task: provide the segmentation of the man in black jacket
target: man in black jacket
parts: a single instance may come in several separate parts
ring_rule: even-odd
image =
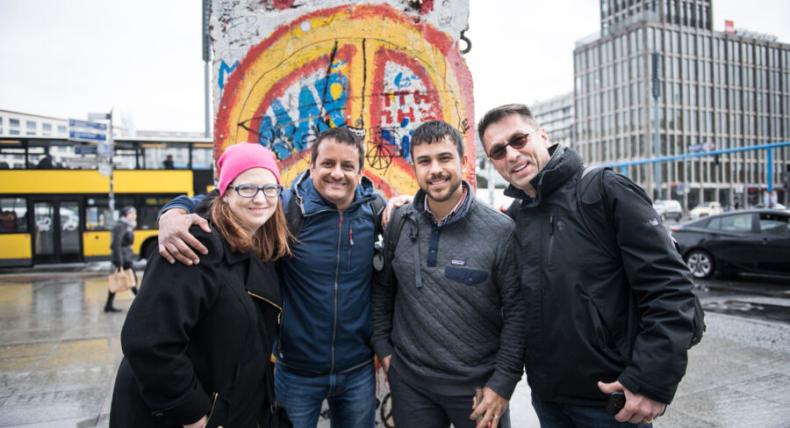
[[[663,412],[672,399],[687,366],[687,352],[692,340],[695,300],[688,271],[643,190],[627,178],[607,170],[593,171],[599,178],[588,185],[591,191],[579,190],[584,169],[581,157],[571,149],[550,144],[547,133],[540,127],[526,106],[513,104],[499,107],[486,113],[477,128],[486,152],[496,169],[511,184],[504,194],[517,199],[509,211],[516,222],[516,249],[527,306],[527,346],[525,364],[534,406],[542,426],[563,427],[586,426],[621,426],[621,422],[649,424]],[[610,394],[623,393],[627,403],[613,418],[605,410]],[[584,217],[607,219],[602,222],[585,222]]]

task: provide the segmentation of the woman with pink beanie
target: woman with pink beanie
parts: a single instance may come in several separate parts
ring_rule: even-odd
[[[273,264],[276,259],[290,254],[289,237],[283,209],[279,200],[279,170],[273,153],[257,143],[240,143],[227,148],[217,162],[219,173],[219,197],[212,200],[209,212],[210,234],[196,227],[191,231],[210,252],[195,265],[169,264],[156,253],[149,263],[137,297],[130,309],[120,337],[124,356],[116,380],[110,416],[110,427],[271,427],[274,423],[273,373],[270,355],[281,310],[279,283]]]

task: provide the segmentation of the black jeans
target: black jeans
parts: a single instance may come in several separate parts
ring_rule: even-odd
[[[628,427],[651,428],[653,424],[635,424],[618,422],[613,416],[608,414],[605,409],[594,407],[572,405],[542,401],[533,394],[532,399],[533,406],[539,419],[542,428],[624,428]]]
[[[388,377],[392,398],[394,419],[397,427],[446,428],[452,423],[455,428],[475,428],[476,423],[468,418],[472,412],[472,395],[464,396],[450,396],[433,393],[424,389],[417,385],[407,384],[403,379],[398,377],[396,371],[391,369],[388,373]],[[510,428],[509,409],[500,417],[499,428]]]

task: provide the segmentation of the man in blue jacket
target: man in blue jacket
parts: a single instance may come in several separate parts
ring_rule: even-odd
[[[311,428],[317,425],[322,401],[326,398],[330,407],[332,427],[369,428],[375,425],[376,392],[372,350],[369,343],[372,331],[370,308],[373,251],[377,228],[372,200],[378,197],[370,180],[362,176],[364,153],[362,142],[347,128],[333,128],[322,133],[312,147],[310,168],[282,193],[281,200],[286,210],[298,207],[302,216],[301,226],[294,232],[293,257],[281,260],[284,305],[280,336],[276,351],[277,359],[275,386],[277,399],[285,408],[294,426],[298,428]],[[189,224],[208,225],[197,215],[186,215],[197,201],[181,197],[167,205],[160,219],[160,253],[172,263],[177,259],[188,264],[200,262],[192,249],[203,250],[188,233]]]

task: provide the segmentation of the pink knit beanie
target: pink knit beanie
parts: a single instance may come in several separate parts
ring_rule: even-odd
[[[217,162],[219,173],[219,188],[220,196],[224,196],[225,192],[232,181],[239,175],[248,169],[257,168],[263,168],[272,171],[279,185],[280,179],[280,175],[279,170],[275,156],[270,150],[257,143],[238,143],[227,147]]]

